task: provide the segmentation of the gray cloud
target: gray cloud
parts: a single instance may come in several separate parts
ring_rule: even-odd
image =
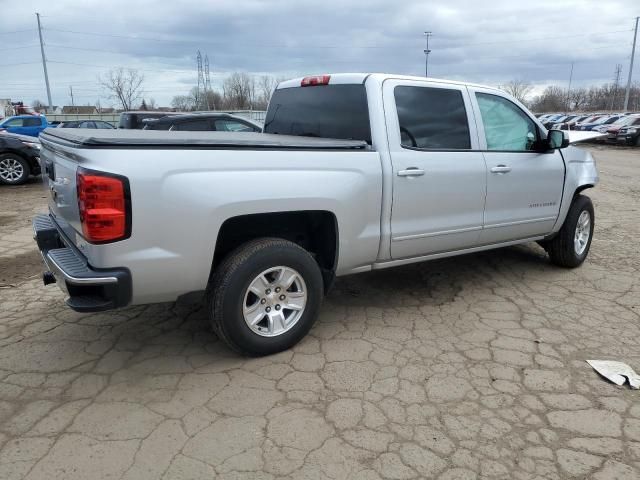
[[[195,53],[198,48],[211,60],[214,84],[219,84],[227,72],[242,71],[288,76],[328,72],[377,71],[419,75],[424,74],[423,30],[432,30],[430,69],[432,76],[498,84],[520,77],[542,87],[553,82],[566,84],[573,61],[575,84],[590,84],[610,81],[617,62],[627,66],[632,36],[632,20],[623,0],[566,2],[543,0],[528,3],[499,0],[490,3],[466,0],[439,2],[412,0],[394,2],[375,0],[365,2],[328,0],[322,2],[299,0],[142,2],[118,0],[106,2],[59,0],[16,3],[7,0],[0,2],[5,13],[0,19],[0,96],[27,100],[46,99],[35,24],[34,10],[42,14],[54,103],[69,104],[68,87],[73,84],[77,102],[93,103],[102,96],[103,105],[107,102],[95,79],[110,68],[124,66],[143,70],[147,95],[166,105],[173,95],[185,93],[196,82]]]

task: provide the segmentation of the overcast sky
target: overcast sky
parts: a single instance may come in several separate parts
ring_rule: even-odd
[[[175,94],[185,94],[197,83],[196,50],[209,57],[212,83],[219,86],[226,74],[235,71],[289,77],[330,72],[388,72],[415,75],[424,75],[424,30],[431,30],[429,76],[497,85],[519,77],[541,88],[552,83],[566,85],[574,61],[573,85],[587,85],[612,81],[617,62],[623,64],[622,83],[626,84],[633,32],[633,17],[640,14],[638,0],[539,0],[520,3],[514,0],[453,0],[441,1],[419,0],[204,0],[156,1],[118,0],[80,1],[60,0],[32,1],[0,0],[0,97],[27,101],[46,100],[35,13],[40,12],[54,105],[70,104],[69,86],[73,86],[76,104],[114,103],[98,85],[97,77],[112,68],[122,66],[140,69],[145,77],[145,97],[153,97],[159,105],[167,105]],[[640,78],[640,58],[636,57],[635,80]]]

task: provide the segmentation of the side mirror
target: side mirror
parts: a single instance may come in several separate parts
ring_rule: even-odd
[[[564,148],[569,145],[569,140],[568,136],[565,131],[556,129],[552,129],[548,131],[547,142],[549,149],[555,149]]]

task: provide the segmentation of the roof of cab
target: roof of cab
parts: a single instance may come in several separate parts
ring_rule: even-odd
[[[385,80],[390,79],[413,81],[427,81],[462,86],[469,86],[500,90],[495,87],[484,85],[458,81],[437,78],[416,76],[411,76],[395,74],[373,73],[338,73],[334,74],[328,73],[330,77],[329,85],[344,84],[359,84],[363,83],[370,77],[375,79],[381,83]],[[296,87],[300,87],[303,79],[308,77],[300,77],[281,82],[277,87],[277,89]],[[312,76],[322,76],[320,75],[309,75]]]

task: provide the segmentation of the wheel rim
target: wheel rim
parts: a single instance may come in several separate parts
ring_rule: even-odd
[[[261,336],[270,337],[279,336],[290,330],[299,320],[304,312],[307,301],[307,289],[303,278],[296,270],[285,266],[278,266],[266,270],[257,275],[249,285],[245,293],[242,307],[244,319],[248,327],[255,333]]]
[[[0,178],[5,181],[14,182],[18,180],[23,176],[24,172],[24,168],[22,164],[17,160],[12,158],[7,158],[0,160]]]
[[[576,255],[582,255],[587,247],[591,232],[591,218],[589,212],[585,210],[586,211],[582,211],[578,219],[576,226],[574,238],[574,247]]]

